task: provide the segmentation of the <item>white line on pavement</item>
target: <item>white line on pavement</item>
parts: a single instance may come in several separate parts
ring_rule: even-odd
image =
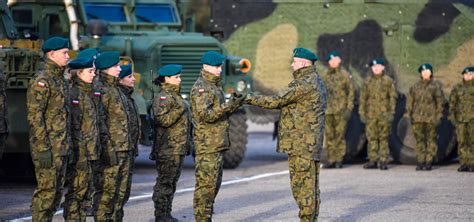
[[[289,174],[289,173],[288,169],[284,171],[276,172],[260,174],[248,177],[246,177],[238,179],[226,181],[221,184],[221,186],[223,186],[240,183],[247,182],[264,178],[276,176]],[[130,197],[129,200],[138,200],[152,197],[152,193],[148,193],[142,195]],[[176,191],[177,195],[179,193],[183,193],[190,192],[194,191],[194,187],[190,187],[192,188],[187,188],[181,189]],[[27,217],[25,217],[12,220],[10,221],[15,222],[27,220],[32,220],[31,216]],[[63,214],[63,210],[60,210],[55,213],[55,215]]]

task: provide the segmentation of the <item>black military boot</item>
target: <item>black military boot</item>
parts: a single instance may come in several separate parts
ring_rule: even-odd
[[[323,164],[323,168],[326,169],[336,168],[335,167],[335,163],[325,163],[327,164]]]
[[[465,172],[469,171],[469,167],[466,165],[462,165],[456,170],[459,172]]]
[[[368,161],[370,162],[365,163],[363,167],[365,169],[376,169],[377,167],[377,163],[372,161]]]
[[[340,169],[344,167],[343,166],[342,162],[339,161],[335,163],[335,167]]]
[[[388,167],[386,162],[380,162],[379,165],[380,170],[388,170]]]
[[[423,170],[424,166],[424,163],[418,163],[416,167],[416,171],[420,171]]]
[[[432,164],[428,162],[428,164],[427,162],[424,166],[424,170],[429,171],[433,170],[432,169]]]

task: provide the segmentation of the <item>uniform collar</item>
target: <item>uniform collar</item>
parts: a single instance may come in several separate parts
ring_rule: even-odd
[[[377,75],[373,73],[372,74],[373,77],[377,79],[381,79],[385,74],[385,71],[382,71],[382,74],[378,75]]]
[[[295,79],[299,79],[303,77],[312,73],[314,73],[314,66],[306,66],[308,67],[304,67],[297,70],[293,72],[293,76]]]
[[[113,76],[105,73],[104,72],[100,72],[100,79],[105,85],[112,86],[117,86],[118,82],[118,77]]]
[[[209,72],[204,70],[203,68],[201,71],[201,73],[202,77],[207,81],[215,85],[218,85],[219,81],[220,83],[221,77],[213,74]]]
[[[341,68],[339,67],[335,68],[331,68],[331,66],[328,71],[328,74],[335,74],[340,72]]]
[[[166,91],[171,92],[179,93],[180,89],[180,86],[178,85],[171,84],[167,83],[163,83],[161,86],[162,89]]]
[[[88,93],[92,91],[92,85],[91,83],[87,83],[81,80],[77,77],[76,77],[74,81],[75,85],[77,85],[78,88],[82,91]]]
[[[61,77],[63,76],[64,71],[65,67],[62,67],[60,66],[56,63],[50,59],[47,58],[46,61],[45,66],[45,70],[49,70],[47,71],[54,76]]]
[[[124,93],[125,94],[128,96],[129,96],[133,93],[134,89],[135,88],[131,87],[120,85],[120,87]]]

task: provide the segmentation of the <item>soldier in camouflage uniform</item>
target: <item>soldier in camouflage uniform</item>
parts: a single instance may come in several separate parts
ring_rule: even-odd
[[[2,70],[3,68],[4,67],[0,67],[0,160],[2,159],[5,146],[6,138],[7,140],[9,130],[8,129],[8,121],[7,117],[8,115],[7,111],[6,94],[6,78]]]
[[[291,185],[293,195],[300,209],[299,214],[300,221],[317,221],[319,210],[320,201],[319,194],[319,168],[320,154],[322,147],[322,142],[324,131],[324,119],[326,103],[324,84],[317,74],[313,65],[317,58],[313,52],[303,48],[297,48],[293,50],[294,56],[292,65],[294,80],[289,84],[287,89],[279,96],[274,96],[248,95],[245,100],[246,103],[268,109],[281,109],[279,125],[278,145],[277,152],[287,153],[288,157]]]
[[[328,104],[326,112],[325,135],[327,150],[327,156],[328,162],[323,168],[342,168],[342,163],[346,150],[345,135],[348,121],[351,115],[354,103],[354,88],[350,74],[341,67],[341,61],[340,53],[336,51],[333,51],[328,54],[327,59],[330,69],[321,76],[326,86],[328,94]]]
[[[116,204],[123,205],[128,184],[130,164],[130,155],[132,155],[132,149],[130,145],[130,141],[128,114],[128,104],[125,94],[118,88],[118,77],[121,71],[119,61],[119,52],[104,52],[99,55],[96,60],[96,68],[100,70],[99,77],[100,81],[96,83],[94,95],[100,98],[99,111],[99,115],[101,119],[100,127],[101,141],[101,181],[97,181],[99,188],[96,187],[96,194],[93,201],[98,201],[95,217],[95,221],[107,221],[112,220],[117,221],[121,221],[123,216],[123,209],[116,207]]]
[[[462,71],[463,77],[463,81],[454,87],[451,92],[449,100],[449,120],[455,125],[458,144],[458,149],[459,161],[461,165],[458,169],[459,172],[469,171],[474,172],[474,106],[474,66],[467,67]]]
[[[190,95],[194,130],[193,131],[194,139],[196,171],[195,172],[196,181],[193,204],[194,210],[195,220],[199,222],[204,221],[211,221],[214,202],[220,187],[222,179],[223,163],[223,152],[227,150],[230,146],[229,135],[229,115],[240,107],[244,97],[240,95],[240,97],[234,96],[226,103],[220,83],[221,79],[220,75],[225,57],[217,52],[209,51],[204,54],[201,59],[203,66],[200,76],[192,87]]]
[[[361,90],[360,99],[359,113],[361,120],[366,126],[366,132],[368,143],[368,154],[369,162],[364,165],[364,168],[369,169],[377,168],[377,162],[380,169],[383,170],[387,170],[388,168],[387,164],[389,155],[389,149],[388,142],[391,129],[391,124],[393,120],[395,112],[397,95],[393,80],[384,72],[385,67],[385,63],[383,59],[375,59],[370,63],[373,74],[366,79]]]
[[[134,90],[135,80],[132,69],[132,65],[121,65],[121,71],[119,75],[119,81],[120,89],[126,97],[128,106],[127,111],[129,123],[129,131],[130,141],[129,143],[131,152],[130,154],[129,167],[128,171],[129,175],[127,179],[122,180],[122,184],[118,185],[122,188],[126,188],[124,194],[123,194],[121,189],[119,194],[121,202],[117,201],[115,208],[120,210],[119,214],[123,216],[123,207],[128,200],[130,195],[131,190],[132,178],[134,170],[134,162],[137,155],[138,157],[138,142],[141,134],[140,129],[140,122],[139,117],[138,108],[132,96]],[[120,196],[124,195],[124,197]]]
[[[65,221],[85,221],[86,217],[85,208],[83,207],[92,176],[91,161],[98,160],[99,130],[98,123],[99,123],[96,106],[93,100],[92,89],[92,82],[95,75],[94,58],[80,58],[71,61],[68,65],[71,71],[72,83],[72,87],[70,93],[71,138],[72,142],[70,160],[68,164],[66,184],[68,190],[65,196],[64,209],[64,217]]]
[[[407,97],[405,117],[410,119],[412,124],[412,128],[416,141],[416,155],[418,164],[417,165],[416,170],[431,170],[433,160],[437,153],[436,134],[436,130],[442,118],[443,106],[445,100],[441,84],[440,82],[433,80],[433,69],[431,64],[422,64],[418,70],[421,76],[421,80],[411,87]]]
[[[155,213],[156,221],[178,221],[171,215],[172,207],[172,203],[176,189],[176,185],[181,173],[181,169],[185,155],[189,154],[190,150],[191,128],[191,115],[189,103],[180,96],[181,75],[182,65],[166,65],[158,71],[159,75],[154,82],[156,85],[160,85],[161,90],[158,96],[154,98],[152,107],[154,116],[154,125],[155,134],[153,150],[150,156],[152,160],[156,160],[156,166],[158,174],[154,188],[153,198],[155,209]]]
[[[66,165],[68,161],[69,148],[68,121],[68,85],[65,81],[64,76],[64,69],[69,58],[68,54],[69,40],[58,37],[52,37],[43,44],[42,49],[46,56],[45,70],[39,72],[30,80],[27,92],[27,100],[28,120],[30,128],[30,138],[31,154],[35,169],[35,173],[37,182],[37,187],[33,195],[31,207],[33,221],[52,221],[52,218],[60,202],[66,173]]]

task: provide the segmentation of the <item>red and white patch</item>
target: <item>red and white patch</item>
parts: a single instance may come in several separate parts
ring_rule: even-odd
[[[72,104],[75,105],[79,105],[80,104],[79,100],[72,100]]]
[[[101,92],[96,91],[95,93],[94,91],[94,96],[96,97],[100,97],[101,96]]]
[[[198,90],[199,93],[204,93],[205,91],[205,89],[201,88],[199,89]]]
[[[162,96],[161,95],[160,100],[167,100],[167,97]]]
[[[39,87],[44,88],[46,84],[42,82],[38,82],[37,85]]]

